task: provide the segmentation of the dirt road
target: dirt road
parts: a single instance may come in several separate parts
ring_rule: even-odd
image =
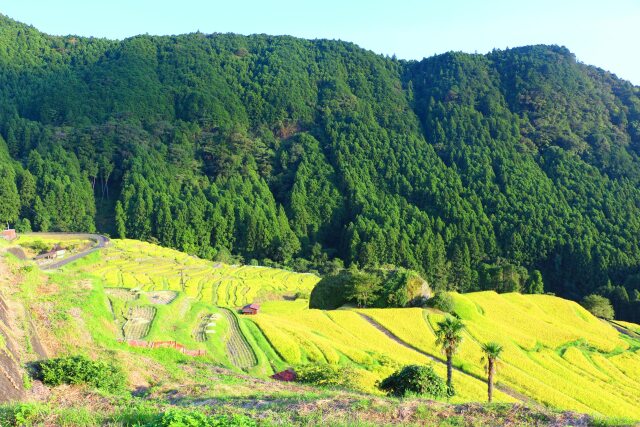
[[[24,233],[25,236],[36,236],[44,238],[59,238],[61,237],[92,240],[94,244],[91,248],[71,256],[65,259],[45,265],[41,267],[44,270],[51,270],[60,268],[68,264],[86,256],[96,251],[106,247],[110,242],[108,238],[102,235],[86,233],[67,233],[63,232],[57,233],[53,232],[41,233]]]

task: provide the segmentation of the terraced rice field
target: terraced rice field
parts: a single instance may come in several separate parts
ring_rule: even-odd
[[[359,313],[349,310],[322,311],[318,310],[306,310],[288,314],[277,314],[273,315],[262,313],[251,318],[260,328],[281,357],[292,365],[312,362],[335,363],[350,363],[366,368],[378,379],[386,377],[401,365],[412,364],[433,364],[431,359],[392,340],[362,317]],[[486,386],[482,381],[466,376],[457,376],[459,396],[454,401],[469,401],[482,400],[486,394]],[[495,399],[500,402],[511,402],[515,400],[498,390]],[[434,369],[442,375],[446,375],[446,367],[441,364],[434,364]]]
[[[621,335],[609,324],[594,317],[576,303],[547,295],[496,294],[492,291],[461,295],[453,294],[456,310],[467,326],[459,353],[454,359],[454,365],[473,376],[484,379],[481,344],[488,341],[498,341],[505,349],[497,378],[499,385],[514,396],[523,396],[553,407],[608,416],[640,418],[640,342]],[[433,311],[418,309],[380,309],[323,311],[293,309],[289,315],[281,306],[287,303],[279,303],[278,308],[271,313],[264,312],[252,318],[282,358],[292,365],[309,362],[352,363],[363,366],[382,377],[386,374],[384,364],[430,363],[429,358],[400,345],[365,320],[363,314],[373,319],[399,340],[435,358],[444,359],[436,344],[434,330],[444,315]],[[482,381],[454,372],[458,401],[486,400],[486,386]],[[433,367],[444,376],[444,364],[438,363]],[[514,400],[511,396],[500,394],[498,401]]]
[[[110,291],[109,299],[148,293],[141,301],[119,302],[113,306],[128,320],[123,329],[126,334],[140,339],[145,335],[144,321],[135,326],[130,317],[153,319],[153,314],[129,313],[130,306],[150,300],[161,300],[164,291],[177,295],[178,300],[166,306],[156,305],[158,312],[181,319],[188,313],[193,313],[182,332],[192,340],[217,352],[219,361],[229,361],[236,367],[250,371],[273,363],[294,365],[309,363],[349,364],[358,368],[370,391],[374,391],[374,383],[405,364],[432,364],[440,375],[445,376],[445,368],[442,355],[435,343],[435,328],[444,315],[436,311],[419,309],[309,310],[306,300],[286,301],[284,297],[300,291],[309,292],[319,279],[314,276],[260,267],[222,265],[198,259],[176,251],[141,242],[116,240],[96,264],[89,267],[91,273],[97,273],[108,286],[122,289]],[[454,359],[454,365],[463,372],[454,372],[457,394],[453,402],[486,401],[486,389],[480,344],[496,340],[505,348],[497,377],[500,388],[494,397],[497,402],[533,400],[552,407],[612,417],[640,418],[640,341],[631,334],[624,336],[609,324],[594,317],[576,303],[546,295],[497,294],[492,291],[460,295],[453,294],[456,312],[467,326],[459,352]],[[206,334],[217,306],[234,307],[261,300],[262,308],[259,315],[242,318],[242,325],[231,311],[224,309],[215,329],[219,335]],[[638,325],[623,324],[629,331],[638,330]],[[204,305],[191,312],[195,304]]]
[[[244,337],[239,325],[237,317],[229,310],[225,309],[221,309],[223,316],[228,323],[229,327],[226,346],[228,356],[233,365],[242,369],[247,369],[257,365],[257,359],[253,350]]]
[[[628,368],[640,363],[639,342],[631,343],[610,325],[592,316],[576,303],[551,296],[541,295],[524,296],[516,294],[499,295],[489,292],[455,296],[456,304],[463,319],[467,321],[472,348],[485,341],[492,340],[500,342],[505,348],[503,365],[500,376],[504,382],[539,401],[552,406],[611,416],[639,416],[638,407],[640,403],[640,384]],[[623,366],[628,367],[625,374]]]
[[[183,292],[189,296],[218,306],[237,307],[250,303],[276,299],[294,295],[299,291],[310,292],[319,279],[316,275],[295,273],[284,270],[253,266],[236,266],[226,265],[196,258],[177,251],[142,242],[130,240],[113,240],[110,248],[104,250],[101,261],[91,266],[89,271],[104,279],[106,286],[139,290],[150,292],[161,291],[172,291]]]
[[[129,308],[125,323],[123,327],[123,335],[126,340],[136,340],[141,339],[147,336],[149,329],[154,318],[156,310],[152,307],[148,306],[135,306]]]

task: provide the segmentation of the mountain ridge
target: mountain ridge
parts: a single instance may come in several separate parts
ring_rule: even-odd
[[[640,107],[639,88],[597,68],[578,63],[566,48],[538,45],[480,54],[447,53],[417,61],[397,61],[341,41],[305,40],[288,36],[230,35],[137,36],[120,41],[50,36],[11,21],[0,32],[7,48],[0,56],[1,179],[0,194],[9,201],[0,216],[20,229],[99,231],[157,242],[208,258],[235,256],[307,270],[327,271],[345,264],[365,267],[391,263],[419,271],[434,288],[465,291],[486,289],[521,290],[542,272],[546,290],[575,299],[596,292],[610,297],[620,317],[634,321],[640,289],[640,223],[635,219],[640,212]]]

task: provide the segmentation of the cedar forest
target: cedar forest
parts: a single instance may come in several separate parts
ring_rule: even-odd
[[[610,298],[618,318],[639,322],[640,308],[640,89],[608,72],[581,63],[564,47],[541,45],[494,51],[485,55],[448,53],[412,62],[381,56],[346,42],[257,35],[205,34],[160,37],[140,36],[118,41],[91,38],[50,36],[0,15],[0,220],[21,230],[98,231],[114,236],[151,241],[208,259],[280,266],[329,275],[345,267],[367,269],[393,265],[417,271],[435,290],[549,292],[577,300],[594,293]]]

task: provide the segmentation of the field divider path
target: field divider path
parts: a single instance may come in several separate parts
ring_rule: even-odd
[[[624,326],[617,323],[613,320],[604,323],[608,323],[615,329],[620,333],[629,337],[636,339],[640,339],[640,334],[639,334],[632,330]]]
[[[256,366],[258,362],[257,357],[241,331],[238,319],[234,313],[232,313],[230,309],[219,307],[229,325],[229,335],[226,347],[230,361],[237,367],[242,369],[249,368]]]
[[[403,340],[381,324],[371,317],[363,313],[357,313],[375,328],[395,342],[426,357],[435,362],[446,365],[446,361],[424,351]],[[501,384],[494,384],[494,387],[504,393],[522,402],[530,404],[537,407],[541,407],[540,403],[523,394]],[[462,374],[480,381],[486,384],[487,380],[479,376],[464,371],[457,367],[453,366],[453,370]]]

